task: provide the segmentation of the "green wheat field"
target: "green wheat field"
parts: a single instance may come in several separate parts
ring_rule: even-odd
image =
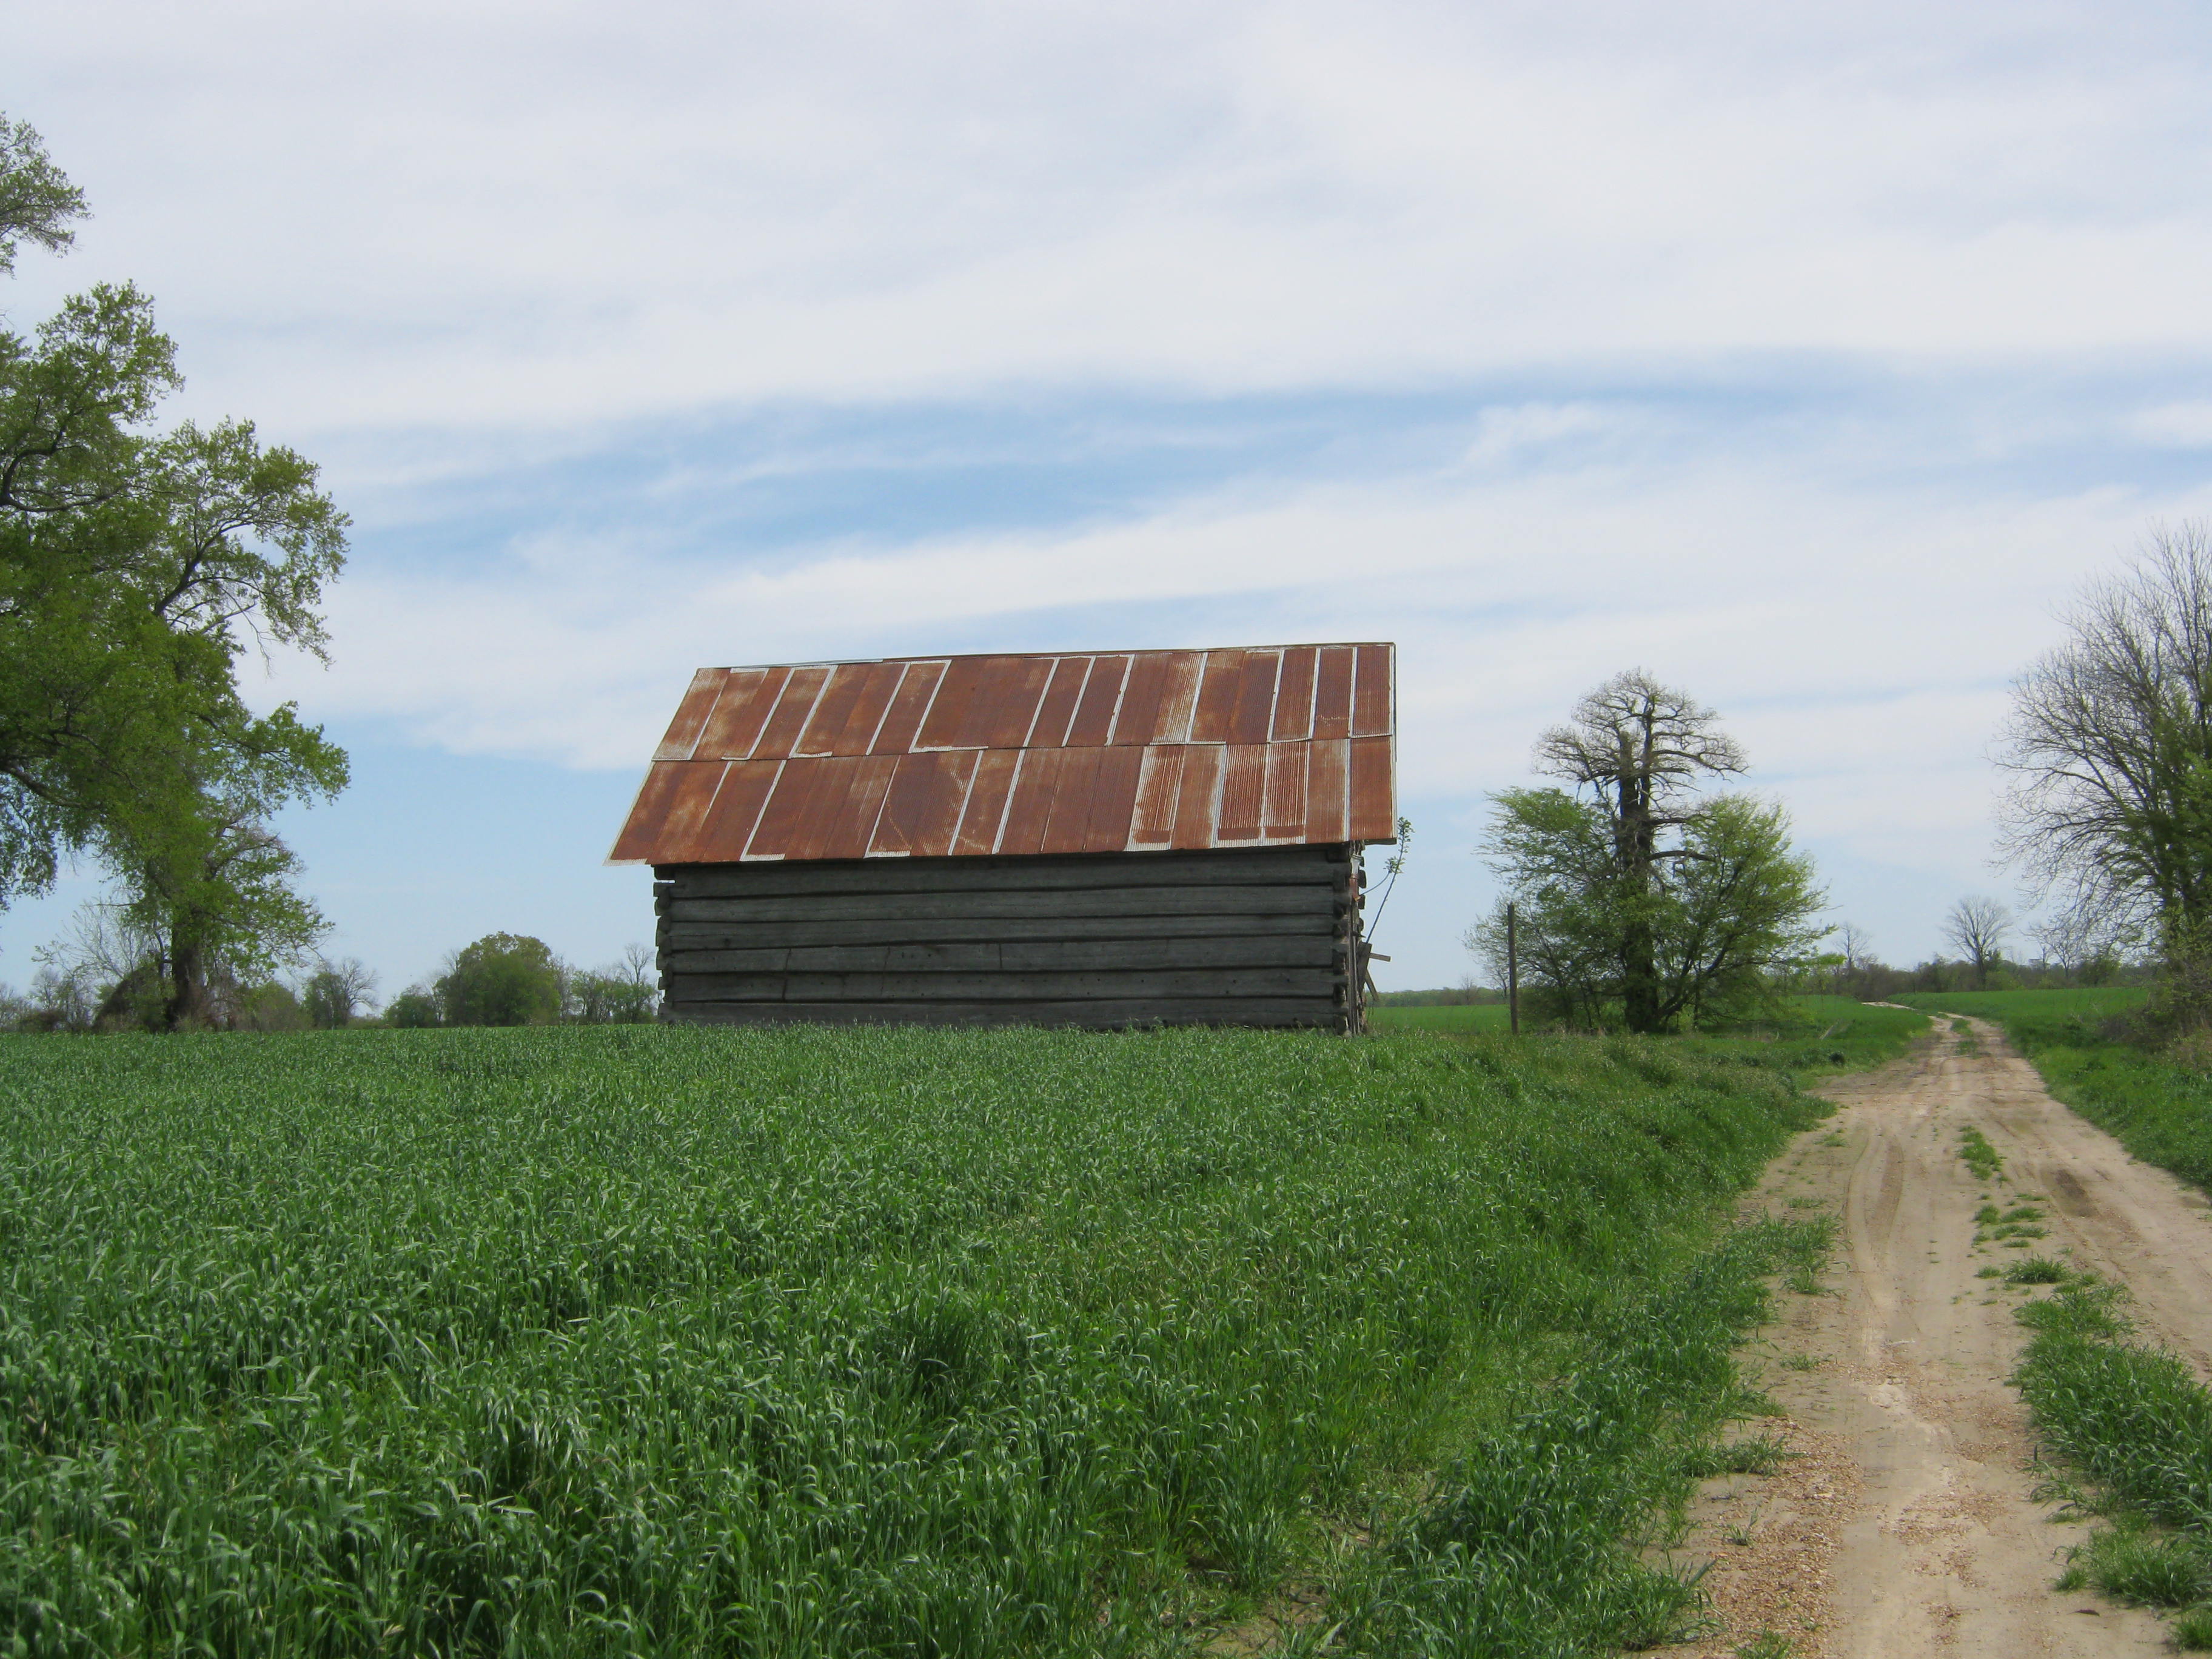
[[[1243,1650],[1566,1654],[1659,1639],[1695,1614],[1696,1589],[1632,1549],[1747,1411],[1729,1352],[1761,1316],[1769,1272],[1818,1256],[1817,1228],[1730,1224],[1730,1200],[1820,1109],[1776,1068],[1650,1042],[1178,1031],[1128,1034],[612,1028],[0,1042],[0,1622],[13,1653],[987,1655]]]

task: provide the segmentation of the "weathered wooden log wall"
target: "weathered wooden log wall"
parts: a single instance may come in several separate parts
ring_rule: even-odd
[[[1061,856],[935,858],[656,866],[656,909],[665,1018],[690,1022],[820,1021],[839,1023],[1036,1024],[1109,1027],[1154,1023],[1363,1029],[1363,1000],[1356,969],[1359,894],[1348,848],[1330,844],[1262,849]]]

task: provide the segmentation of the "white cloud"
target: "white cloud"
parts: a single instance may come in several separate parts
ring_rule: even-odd
[[[1308,486],[1258,501],[1226,493],[1107,526],[791,550],[771,566],[729,569],[639,537],[539,536],[520,544],[513,566],[441,575],[368,568],[334,592],[337,666],[279,681],[319,716],[396,718],[425,740],[466,751],[536,754],[585,768],[640,765],[694,665],[969,647],[1226,643],[1258,638],[1394,637],[1401,642],[1407,788],[1462,795],[1520,776],[1532,738],[1598,678],[1633,662],[1688,686],[1726,713],[1767,778],[1787,788],[1808,832],[1844,835],[1955,831],[1966,823],[1954,778],[1986,794],[1985,752],[2011,672],[2054,637],[2053,608],[2099,558],[2128,544],[2149,505],[2179,514],[2203,502],[2100,493],[2046,501],[1995,500],[1938,508],[1912,495],[1871,495],[1707,459],[1692,469],[1645,469],[1600,486],[1581,473]]]
[[[1929,358],[2212,347],[2197,276],[2212,257],[2212,179],[2193,163],[2204,32],[2180,10],[2116,23],[2102,7],[1867,6],[1835,18],[1720,4],[1667,8],[1663,28],[1633,8],[1228,5],[1204,8],[654,4],[626,9],[483,3],[343,10],[94,0],[23,21],[10,52],[59,158],[88,185],[100,214],[74,263],[38,270],[26,294],[102,274],[136,274],[165,301],[206,398],[304,433],[356,426],[573,422],[766,397],[889,398],[1071,380],[1218,390],[1413,383],[1502,369],[1750,351],[1844,351]]]
[[[2141,410],[2125,423],[2128,434],[2137,441],[2161,448],[2192,450],[2212,448],[2212,401],[2195,400],[2166,404]]]

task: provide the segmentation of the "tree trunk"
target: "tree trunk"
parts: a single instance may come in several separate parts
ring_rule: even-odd
[[[1625,929],[1623,942],[1623,1022],[1626,1030],[1639,1034],[1654,1034],[1662,1030],[1661,1000],[1652,931],[1648,924],[1637,922]]]
[[[1620,779],[1615,842],[1625,890],[1640,907],[1649,896],[1656,855],[1656,830],[1651,819],[1650,779],[1640,772],[1629,772]],[[1652,1035],[1661,1030],[1661,994],[1656,961],[1656,943],[1650,923],[1638,918],[1624,927],[1621,942],[1623,1023],[1627,1031]]]
[[[208,1024],[212,1010],[206,982],[205,956],[198,945],[173,938],[170,962],[171,972],[171,994],[163,1011],[164,1027],[173,1031],[189,1025]]]

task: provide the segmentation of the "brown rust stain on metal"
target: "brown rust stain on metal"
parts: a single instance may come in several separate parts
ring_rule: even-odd
[[[1187,848],[1212,846],[1217,841],[1223,749],[1218,745],[1187,746],[1172,846]]]
[[[1395,731],[1392,647],[1380,644],[1358,647],[1357,672],[1352,703],[1352,721],[1350,736],[1359,738],[1386,734]]]
[[[876,754],[904,754],[913,751],[926,713],[941,682],[946,664],[941,661],[923,661],[903,664],[902,678],[870,750]]]
[[[975,751],[945,751],[896,757],[896,768],[868,851],[872,855],[941,856],[948,853],[978,760]]]
[[[788,856],[799,859],[858,860],[867,854],[897,763],[897,757],[842,757],[830,763],[842,769],[842,787],[834,806],[826,807],[817,799],[806,838]]]
[[[680,760],[659,761],[651,765],[633,810],[611,857],[615,861],[652,861],[661,849],[685,844],[703,811],[721,769]]]
[[[1089,852],[1121,851],[1127,848],[1144,751],[1138,748],[1116,746],[1101,751],[1088,828],[1085,833],[1083,850]]]
[[[671,721],[667,732],[653,758],[656,761],[689,760],[728,675],[728,671],[715,669],[698,670]]]
[[[1260,839],[1261,811],[1265,775],[1265,746],[1255,744],[1233,744],[1224,746],[1219,810],[1216,836],[1220,842],[1249,842]]]
[[[705,722],[693,754],[696,759],[743,759],[748,757],[792,671],[786,667],[730,670],[719,698]]]
[[[1090,674],[1066,741],[1069,750],[1088,750],[1103,745],[1109,737],[1130,660],[1127,656],[1100,656],[1093,659]]]
[[[1192,743],[1216,744],[1230,741],[1230,725],[1242,684],[1246,653],[1242,649],[1212,650],[1205,654],[1189,738]]]
[[[763,810],[782,769],[779,763],[732,764],[725,771],[705,817],[684,853],[653,860],[657,862],[735,862],[744,856]]]
[[[1241,684],[1229,721],[1227,741],[1233,744],[1261,744],[1267,741],[1273,723],[1277,684],[1281,659],[1279,653],[1253,651],[1245,654]]]
[[[1152,850],[1389,840],[1395,831],[1394,648],[1384,643],[1126,653],[973,656],[700,670],[686,689],[611,857],[614,862],[678,863]]]
[[[1351,736],[1351,712],[1356,648],[1349,646],[1327,646],[1318,652],[1312,737],[1316,740],[1344,739]]]
[[[1002,837],[1002,827],[1016,769],[1023,750],[994,750],[980,754],[963,811],[951,850],[953,854],[988,854],[997,851]]]
[[[1059,752],[1059,775],[1043,805],[1047,820],[1038,850],[1050,854],[1074,854],[1091,850],[1085,846],[1092,799],[1096,790],[1101,748],[1070,748]],[[1042,758],[1042,751],[1031,751],[1032,758]]]
[[[1039,703],[1054,665],[1048,658],[1000,659],[1004,665],[996,672],[971,711],[968,739],[974,746],[985,749],[1019,747],[1025,742],[1037,715]]]
[[[1062,763],[1068,751],[1061,750],[1030,749],[1019,752],[1019,770],[1013,786],[998,846],[989,850],[1015,854],[1042,853],[1054,795],[1059,787]]]
[[[1169,665],[1164,653],[1148,653],[1133,657],[1125,682],[1110,742],[1117,745],[1145,744],[1152,742]]]
[[[919,749],[939,749],[969,746],[963,742],[968,709],[994,659],[986,658],[951,658],[915,744]]]
[[[1276,740],[1302,740],[1311,735],[1317,648],[1310,646],[1286,648],[1281,654],[1281,665],[1270,736]]]
[[[1353,738],[1351,744],[1347,796],[1347,839],[1370,842],[1394,840],[1396,834],[1392,738],[1380,736]]]
[[[1188,749],[1185,745],[1152,745],[1140,750],[1141,765],[1129,833],[1129,845],[1138,848],[1165,848],[1174,840],[1177,801]]]
[[[1291,842],[1304,841],[1307,830],[1305,743],[1282,742],[1267,744],[1262,798],[1261,825],[1263,839]]]
[[[1030,747],[1064,747],[1067,732],[1090,669],[1091,658],[1077,656],[1056,659],[1050,680],[1024,743]]]
[[[1307,839],[1311,842],[1333,842],[1349,839],[1346,828],[1347,789],[1348,743],[1344,740],[1317,740],[1307,744]]]
[[[828,665],[810,665],[793,669],[749,757],[757,760],[788,758],[830,673]]]
[[[1195,652],[1172,652],[1162,653],[1164,666],[1164,688],[1152,739],[1154,743],[1181,744],[1188,742],[1200,679],[1203,669],[1206,653]]]

